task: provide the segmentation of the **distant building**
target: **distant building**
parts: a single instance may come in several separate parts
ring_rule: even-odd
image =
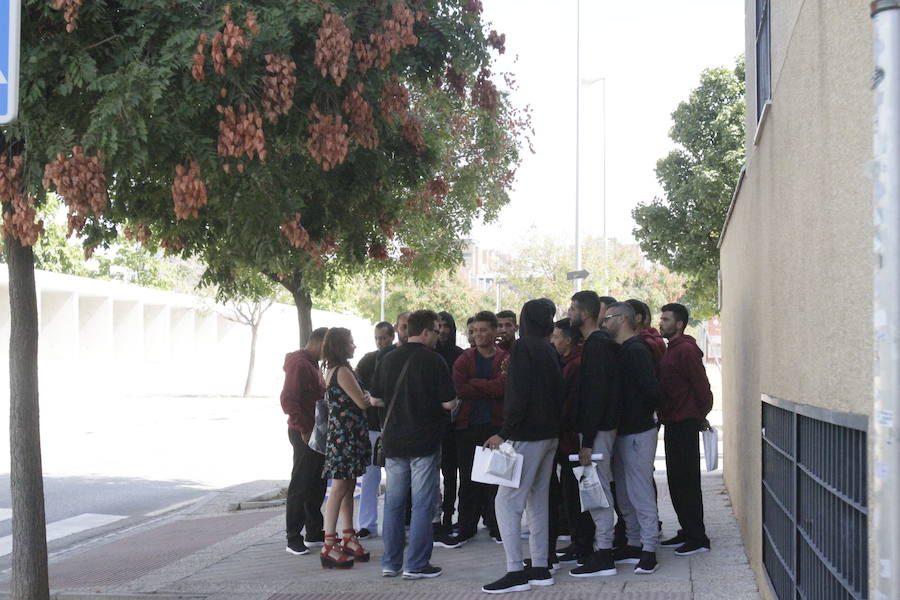
[[[492,291],[497,281],[500,277],[498,273],[503,259],[502,255],[493,249],[480,248],[473,240],[468,240],[463,250],[464,263],[458,268],[458,276],[473,288],[481,292]]]

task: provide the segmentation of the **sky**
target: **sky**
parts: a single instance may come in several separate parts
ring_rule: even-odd
[[[703,69],[735,65],[735,59],[744,52],[744,0],[644,0],[640,1],[580,0],[581,41],[580,162],[580,220],[582,237],[603,235],[604,170],[608,237],[633,242],[631,209],[662,194],[654,173],[655,163],[675,147],[668,135],[672,112],[699,82]],[[485,21],[506,37],[506,53],[496,61],[494,72],[512,71],[519,85],[512,102],[532,107],[534,155],[525,150],[510,202],[492,225],[476,225],[472,236],[481,247],[509,250],[529,232],[574,238],[576,176],[577,0],[483,0]],[[605,121],[606,168],[603,155]],[[603,77],[604,82],[585,83]]]

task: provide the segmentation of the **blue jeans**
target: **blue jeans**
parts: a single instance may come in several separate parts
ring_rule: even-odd
[[[434,454],[422,457],[402,458],[386,458],[387,479],[382,530],[384,541],[383,568],[397,570],[402,567],[405,542],[405,514],[407,495],[412,491],[412,515],[405,570],[420,570],[429,564],[433,548],[433,533],[432,522],[439,484],[440,450]]]
[[[362,479],[358,517],[358,529],[368,528],[372,533],[377,535],[377,523],[378,519],[377,512],[377,496],[381,478],[381,467],[374,465],[369,465]],[[375,445],[377,440],[380,435],[379,431],[369,431],[369,439],[374,452]]]

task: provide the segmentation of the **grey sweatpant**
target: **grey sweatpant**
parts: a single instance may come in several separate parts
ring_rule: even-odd
[[[658,435],[658,431],[655,427],[647,431],[635,434],[621,435],[616,439],[613,466],[618,503],[625,521],[628,546],[641,546],[644,551],[655,552],[658,542],[659,532],[657,502],[653,484],[653,469]]]
[[[590,509],[590,513],[595,525],[594,550],[612,549],[614,535],[615,513],[613,503],[613,498],[610,483],[613,479],[612,465],[614,448],[616,440],[616,431],[598,431],[593,442],[592,452],[596,454],[601,453],[604,458],[596,462],[596,468],[602,488],[609,502],[609,508]]]
[[[523,464],[519,488],[499,486],[495,501],[495,513],[503,543],[507,564],[507,572],[524,570],[521,543],[521,524],[523,511],[527,508],[528,520],[530,532],[529,541],[532,564],[536,566],[548,566],[549,518],[549,484],[559,439],[540,440],[540,441],[510,441],[516,452],[523,455]]]

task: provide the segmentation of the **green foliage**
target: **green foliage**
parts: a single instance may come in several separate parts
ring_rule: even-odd
[[[639,204],[632,213],[637,225],[633,233],[648,257],[688,277],[688,291],[685,302],[699,318],[716,314],[717,275],[719,262],[718,241],[725,217],[744,159],[744,125],[745,105],[744,65],[742,57],[733,71],[722,67],[702,72],[700,85],[692,91],[689,100],[681,103],[672,115],[674,123],[669,136],[679,147],[657,162],[656,173],[665,194],[665,198],[655,198],[652,202]]]
[[[615,239],[608,240],[606,253],[601,238],[589,237],[584,240],[582,248],[582,266],[591,273],[583,283],[583,289],[590,289],[622,300],[633,298],[645,301],[654,312],[667,302],[679,301],[684,294],[685,278],[670,272],[667,268],[644,259],[638,246],[621,244]],[[535,239],[524,246],[517,248],[502,268],[506,283],[501,286],[502,307],[518,311],[527,300],[538,297],[548,297],[556,303],[561,314],[566,310],[574,290],[574,283],[566,279],[567,272],[573,270],[574,248],[556,237],[544,236]]]
[[[246,271],[263,273],[292,291],[323,290],[338,277],[388,271],[420,279],[461,259],[460,242],[474,219],[493,219],[505,202],[529,123],[501,91],[494,112],[474,104],[469,93],[492,60],[480,15],[465,11],[465,0],[419,0],[402,2],[425,16],[413,25],[418,44],[403,48],[384,69],[357,70],[357,54],[351,53],[347,77],[339,86],[315,66],[316,39],[326,9],[342,16],[354,41],[368,42],[392,13],[393,0],[336,0],[331,2],[259,0],[232,3],[234,23],[244,28],[247,11],[255,12],[260,32],[250,35],[240,65],[227,64],[224,75],[214,72],[207,43],[203,81],[192,78],[191,67],[200,33],[212,37],[221,30],[225,0],[83,2],[74,31],[67,32],[63,15],[44,0],[26,0],[23,5],[21,119],[4,131],[6,138],[25,142],[25,191],[43,201],[42,175],[46,164],[80,144],[89,155],[101,154],[111,199],[102,215],[90,214],[82,234],[87,249],[115,244],[123,226],[149,228],[149,243],[162,245],[171,254],[200,259],[207,267],[202,281],[226,295],[241,295]],[[216,150],[222,116],[216,106],[261,110],[268,54],[282,55],[296,62],[293,108],[274,122],[263,121],[266,159],[224,159]],[[307,149],[314,103],[325,115],[342,115],[342,102],[359,84],[374,114],[380,144],[371,150],[352,142],[344,162],[326,172]],[[198,162],[209,200],[196,217],[177,219],[173,204],[175,167]],[[424,145],[420,150],[407,140],[398,121],[381,117],[381,90],[395,78],[410,90],[409,113],[421,122]],[[279,228],[298,213],[311,245],[295,248]],[[443,199],[428,196],[425,188],[438,176],[449,182],[449,194]],[[462,75],[468,88],[462,97],[451,89],[445,74],[450,67]],[[384,246],[387,259],[370,260]]]

